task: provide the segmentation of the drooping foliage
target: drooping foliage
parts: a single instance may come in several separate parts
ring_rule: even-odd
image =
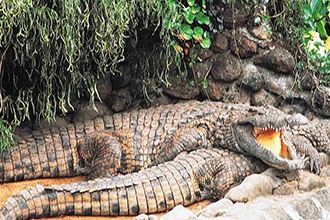
[[[42,118],[51,121],[57,112],[66,113],[69,108],[73,108],[70,102],[72,94],[80,96],[87,95],[92,104],[97,96],[96,82],[99,78],[108,76],[116,73],[116,65],[125,60],[125,47],[131,43],[130,39],[137,39],[137,32],[148,28],[154,34],[158,33],[162,50],[161,54],[164,58],[164,72],[174,60],[179,64],[181,54],[176,51],[174,38],[177,38],[180,27],[185,23],[183,12],[187,6],[196,8],[200,6],[192,0],[187,1],[161,0],[101,0],[97,1],[63,0],[48,1],[44,0],[1,0],[0,5],[0,83],[1,104],[0,119],[12,125],[18,125],[24,120],[33,118]],[[203,0],[203,12],[199,12],[200,16],[205,12],[205,0]],[[7,129],[1,129],[9,126],[1,126],[0,130],[9,133]],[[206,35],[201,36],[201,40],[209,40]],[[177,54],[174,56],[168,55],[171,53]],[[160,74],[161,78],[165,74]]]

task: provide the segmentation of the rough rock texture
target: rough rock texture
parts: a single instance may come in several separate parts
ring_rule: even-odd
[[[241,74],[242,68],[240,61],[234,56],[230,54],[226,53],[222,53],[224,54],[218,54],[215,59],[213,63],[213,66],[211,70],[211,73],[215,80],[221,80],[225,82],[233,82],[233,81],[238,79]]]
[[[203,95],[205,97],[212,100],[217,100],[217,101],[221,100],[224,94],[224,90],[225,90],[226,83],[220,83],[216,81],[211,77],[210,76],[207,80],[207,82],[208,86],[205,88],[201,88],[201,92]],[[227,88],[229,86],[228,84]]]
[[[241,34],[235,34],[230,40],[230,48],[231,52],[237,55],[241,58],[246,58],[251,57],[258,52],[258,48],[257,44],[245,36]]]
[[[93,119],[99,116],[107,115],[112,113],[107,106],[103,103],[96,102],[94,106],[87,105],[87,104],[82,106],[73,117],[73,123],[79,122],[83,122],[87,120]]]
[[[116,112],[119,112],[127,110],[132,103],[133,102],[133,98],[130,91],[127,89],[119,89],[112,94],[111,105],[112,109]]]
[[[203,62],[207,60],[212,57],[213,53],[211,49],[207,49],[201,48],[198,52],[198,56],[201,60]]]
[[[181,205],[174,207],[173,211],[169,212],[161,217],[160,220],[193,220],[197,220],[197,217],[193,212],[186,208]]]
[[[269,92],[264,89],[260,89],[260,90],[252,95],[252,99],[251,100],[253,105],[258,106],[267,105],[271,105],[276,106],[278,102],[278,97],[276,95]]]
[[[279,187],[282,183],[282,180],[276,177],[276,175],[279,171],[275,169],[270,169],[266,171],[259,175],[258,174],[254,174],[248,177],[246,177],[244,181],[238,186],[233,188],[226,194],[225,198],[226,198],[234,202],[243,202],[245,203],[252,200],[257,197],[262,196],[271,195],[274,189]]]
[[[236,203],[225,212],[222,216],[217,218],[217,220],[226,219],[295,219],[323,219],[325,220],[330,218],[330,203],[327,201],[330,196],[330,187],[329,187],[318,190],[318,191],[305,194],[296,194],[287,196],[273,197],[260,197],[247,204],[241,203]]]
[[[308,71],[303,71],[305,72],[300,73],[301,83],[302,88],[306,90],[311,90],[315,88],[316,87],[316,83],[317,81],[316,76],[312,73]]]
[[[227,36],[221,33],[220,32],[212,43],[212,47],[215,52],[219,53],[223,53],[227,51],[229,47],[229,40]]]
[[[265,21],[261,23],[263,24],[257,25],[252,25],[248,27],[249,32],[255,37],[261,40],[265,40],[270,39],[271,35],[269,30],[270,28],[270,24],[266,21]]]
[[[210,73],[212,66],[212,62],[208,61],[200,63],[197,63],[193,66],[194,76],[195,83],[201,84],[200,83],[208,76],[206,75]]]
[[[112,90],[112,84],[110,78],[103,78],[99,80],[98,81],[97,86],[98,94],[101,99],[102,100],[106,100],[109,95],[111,94]]]
[[[317,106],[318,108],[318,113],[319,113],[325,116],[330,116],[330,87],[326,87],[324,86],[322,87],[318,87],[320,88],[316,89],[315,95],[312,99],[313,104]]]
[[[248,64],[244,66],[242,74],[241,81],[242,85],[249,90],[254,91],[254,92],[259,90],[260,89],[261,89],[264,84],[264,78],[263,76],[260,72],[257,66],[254,65],[250,63],[248,63]]]
[[[294,79],[292,76],[288,75],[276,76],[274,75],[273,77],[269,77],[265,82],[265,89],[279,96],[288,97],[292,97],[294,96],[294,92],[293,90],[295,89],[294,84]]]
[[[281,47],[277,46],[273,49],[269,50],[255,57],[255,63],[271,70],[281,73],[293,73],[295,66],[295,60],[293,56],[290,52],[283,48]]]
[[[164,92],[173,97],[184,99],[192,99],[196,97],[199,93],[200,92],[198,88],[190,85],[185,81],[181,81],[179,78],[172,75],[169,79],[170,85],[169,87],[164,86]]]

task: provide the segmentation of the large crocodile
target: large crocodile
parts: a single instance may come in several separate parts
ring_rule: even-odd
[[[115,176],[111,178],[105,178],[70,184],[60,185],[56,185],[49,187],[44,187],[40,185],[26,189],[8,199],[4,205],[0,210],[0,219],[9,220],[59,216],[68,215],[108,215],[112,216],[123,215],[137,215],[141,213],[153,213],[168,210],[179,204],[188,205],[201,200],[211,198],[217,199],[221,197],[233,186],[238,184],[247,176],[253,173],[259,173],[266,169],[266,165],[258,159],[254,157],[241,155],[227,150],[219,149],[200,149],[190,153],[184,157],[149,168],[143,171],[131,173],[123,176]]]
[[[323,127],[309,121],[301,115],[288,115],[273,107],[254,107],[247,105],[205,101],[205,102],[190,101],[189,102],[146,109],[99,118],[82,123],[72,124],[66,127],[38,130],[30,133],[15,137],[16,145],[9,150],[3,152],[0,164],[0,182],[6,182],[49,177],[72,176],[82,173],[88,174],[90,179],[101,177],[109,177],[119,173],[124,174],[144,169],[151,165],[155,165],[172,159],[182,151],[191,151],[197,148],[222,147],[241,153],[258,157],[270,165],[283,169],[296,169],[305,167],[305,159],[297,156],[292,143],[282,136],[285,127],[292,135],[300,129],[300,136],[307,135],[313,144],[312,148],[329,153],[329,139],[326,134],[329,129],[329,123],[323,123]],[[255,137],[261,136],[266,133],[278,133],[282,143],[286,142],[282,155],[277,154],[259,144]],[[308,131],[304,133],[304,126]],[[295,127],[296,131],[289,131]]]
[[[231,186],[239,183],[243,178],[251,173],[262,171],[266,166],[258,158],[271,165],[283,169],[296,169],[305,167],[306,155],[312,168],[318,173],[321,165],[318,152],[323,151],[329,154],[329,139],[330,133],[329,120],[317,120],[309,121],[301,115],[287,115],[271,107],[259,108],[242,105],[231,105],[209,102],[189,102],[189,104],[173,105],[183,112],[188,111],[188,106],[194,106],[195,112],[201,107],[218,107],[198,114],[195,119],[182,119],[181,123],[171,119],[173,132],[166,133],[167,137],[163,137],[163,133],[153,136],[158,143],[146,142],[157,149],[156,153],[152,154],[154,163],[161,163],[166,160],[170,160],[183,151],[192,151],[196,148],[203,147],[209,148],[217,146],[217,149],[199,150],[179,159],[156,166],[140,172],[109,178],[103,178],[109,176],[105,169],[100,171],[93,169],[96,160],[101,157],[106,167],[112,171],[110,175],[120,172],[124,173],[144,168],[139,162],[133,147],[129,152],[126,147],[135,145],[147,147],[149,145],[134,142],[134,134],[129,129],[121,127],[112,131],[99,130],[98,134],[87,135],[77,146],[77,168],[92,169],[92,173],[98,173],[99,179],[72,184],[54,186],[49,188],[39,186],[25,190],[9,199],[0,211],[0,217],[7,219],[18,219],[34,217],[64,215],[134,215],[140,213],[151,213],[169,209],[178,204],[186,205],[207,198],[220,198]],[[113,147],[123,147],[114,154],[109,154]],[[150,165],[149,160],[141,159],[143,163]],[[155,109],[168,111],[167,107]],[[139,132],[140,137],[149,133]],[[220,106],[225,114],[218,112]],[[7,156],[7,161],[11,161],[11,157]],[[223,151],[222,147],[231,149]],[[140,131],[137,125],[133,128]],[[20,143],[17,150],[22,149]],[[108,165],[106,159],[111,159]],[[125,115],[116,115],[123,118]],[[249,153],[255,157],[247,156]]]

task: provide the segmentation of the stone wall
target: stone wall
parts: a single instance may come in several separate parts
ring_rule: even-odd
[[[257,106],[266,105],[273,105],[288,113],[299,112],[311,117],[315,114],[330,117],[330,88],[320,86],[318,80],[312,72],[298,72],[296,67],[297,63],[294,54],[276,34],[270,35],[267,23],[257,26],[247,25],[234,29],[225,29],[215,34],[210,49],[193,48],[190,52],[189,59],[195,56],[193,65],[186,80],[179,79],[177,68],[173,67],[168,79],[169,87],[152,79],[145,79],[132,64],[127,62],[119,65],[120,74],[99,81],[98,87],[101,99],[104,100],[109,110],[116,112],[128,110],[139,106],[146,107],[175,102],[179,100],[196,99],[202,100],[207,99],[218,101],[236,103],[245,103]],[[82,106],[77,105],[77,110]]]

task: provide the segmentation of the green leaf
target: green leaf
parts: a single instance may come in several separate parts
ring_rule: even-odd
[[[166,0],[165,4],[166,2],[166,6],[173,7],[175,7],[177,3],[173,0]]]
[[[182,24],[178,22],[174,22],[176,23],[173,23],[172,28],[173,30],[177,30],[181,25]]]
[[[187,0],[187,4],[190,6],[194,6],[195,4],[195,0]]]
[[[208,86],[208,83],[206,78],[204,78],[201,82],[201,84],[205,90]]]
[[[190,13],[188,12],[190,11],[185,11],[183,14],[185,19],[188,24],[192,24],[194,22],[195,16],[194,14]]]
[[[303,9],[306,19],[313,17],[313,12],[310,6],[309,5],[305,5],[304,7],[303,5]]]
[[[320,11],[322,5],[322,1],[320,0],[311,0],[310,4],[310,8],[311,8],[313,14],[314,14]]]
[[[186,40],[188,40],[192,39],[193,33],[193,31],[189,25],[184,25],[186,24],[182,25],[180,29],[180,33],[183,35]]]
[[[210,23],[210,18],[203,13],[198,13],[196,17],[198,23],[201,24],[209,25]]]
[[[321,40],[322,39],[327,39],[328,37],[327,30],[326,32],[325,26],[325,22],[324,20],[320,20],[322,21],[317,22],[317,31],[319,32]]]
[[[192,14],[196,14],[200,12],[201,9],[200,6],[196,5],[198,6],[192,6],[190,9],[190,10]]]
[[[204,48],[209,48],[211,46],[211,42],[210,38],[204,38],[200,43],[201,47]]]
[[[206,9],[206,0],[202,0],[202,8],[205,9]]]
[[[193,38],[196,39],[202,38],[204,31],[201,27],[197,26],[195,28],[194,26],[193,33]]]

